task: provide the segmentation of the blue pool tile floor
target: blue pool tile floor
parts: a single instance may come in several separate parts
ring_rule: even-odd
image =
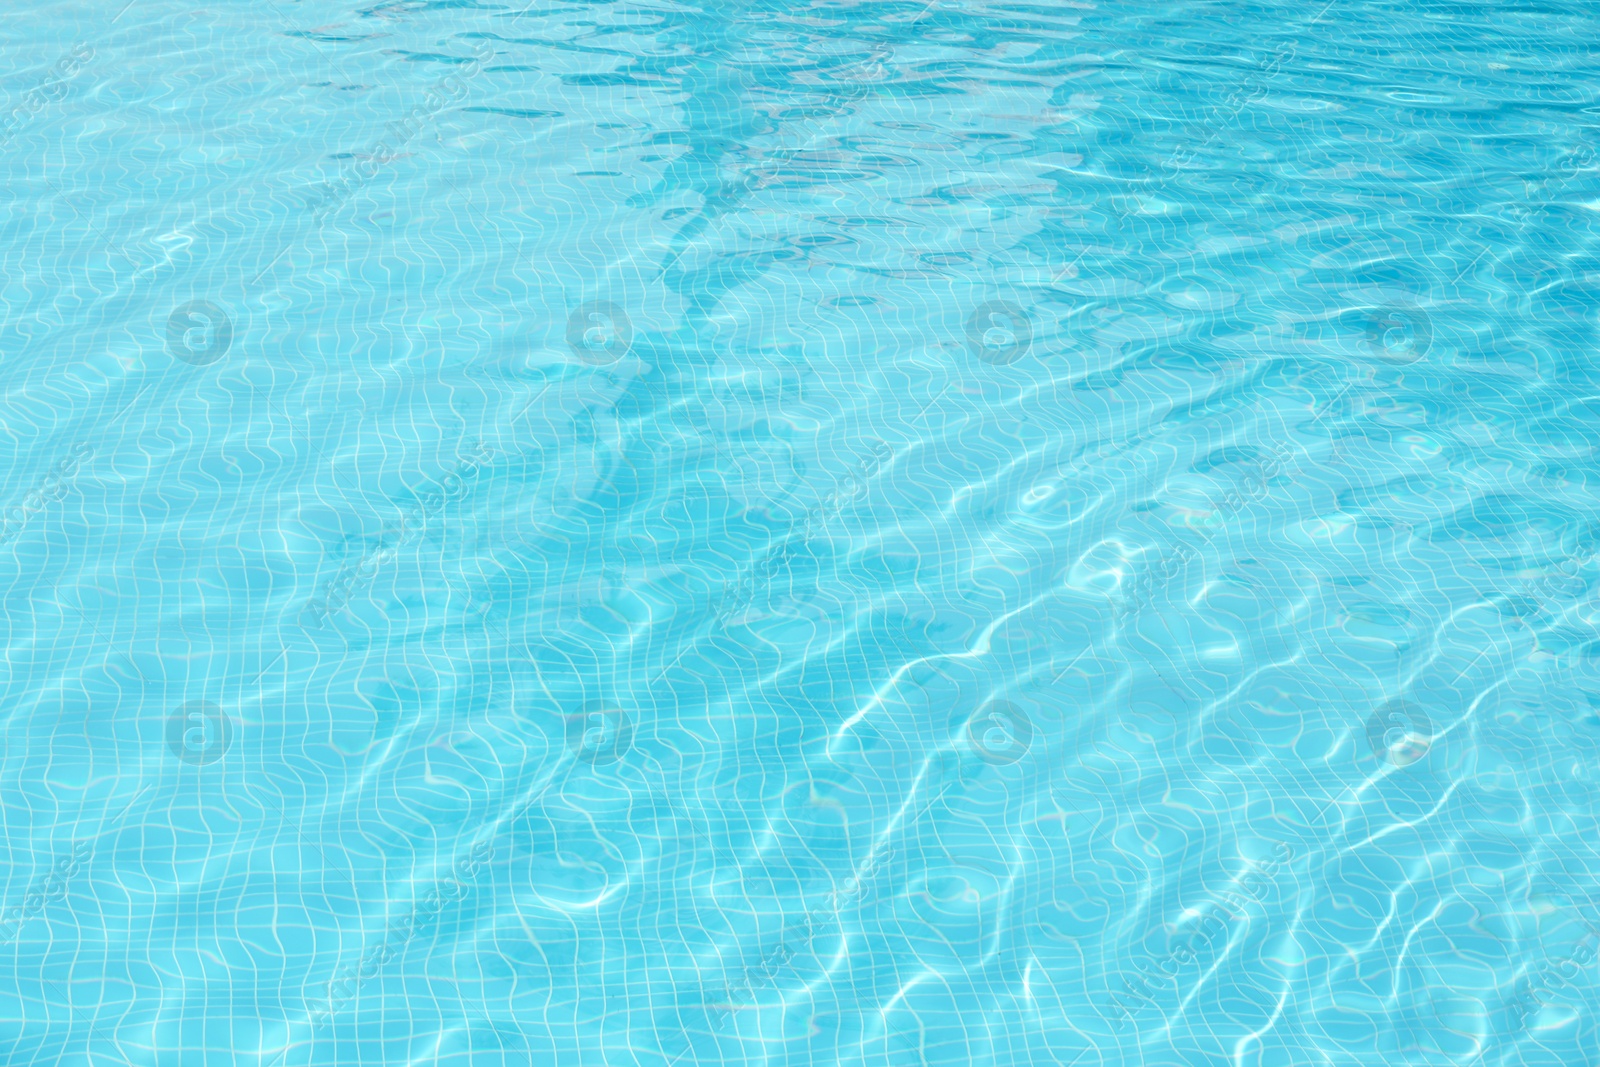
[[[6,11],[0,72],[0,822],[0,1064],[84,1067],[1038,1065],[1065,1067],[1600,1066],[1600,605],[1600,245],[1600,9],[1591,3],[834,0],[233,3],[20,1]]]

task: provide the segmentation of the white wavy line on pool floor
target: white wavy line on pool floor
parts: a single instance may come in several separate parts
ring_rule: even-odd
[[[541,780],[537,780],[519,795],[510,807],[509,812],[496,818],[487,833],[481,833],[472,841],[473,847],[490,842],[501,835],[505,827],[523,814],[546,793],[564,767],[569,768],[578,762],[575,755],[569,759],[558,759]],[[285,1028],[310,1028],[310,1034],[305,1038],[297,1041],[290,1037],[272,1059],[266,1063],[266,1067],[274,1067],[291,1051],[314,1043],[316,1030],[313,1021],[314,1011],[307,1006],[293,1013],[304,1018],[284,1019]],[[438,872],[450,869],[450,864],[435,863],[432,869],[436,881]],[[407,881],[413,885],[418,884],[415,876]],[[502,799],[502,811],[507,807]],[[262,1050],[261,1055],[266,1055],[267,1050]],[[388,921],[387,909],[384,922]]]
[[[937,660],[977,658],[989,652],[992,635],[999,627],[1017,615],[1058,594],[1060,587],[1053,586],[1018,607],[992,620],[979,635],[973,647],[962,652],[936,653],[908,661],[900,666],[881,687],[875,690],[871,699],[837,727],[823,751],[824,756],[832,758],[834,744],[876,707],[884,706],[887,693],[895,687],[901,677],[914,667]]]

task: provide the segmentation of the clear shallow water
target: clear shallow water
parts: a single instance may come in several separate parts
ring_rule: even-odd
[[[1593,6],[1072,4],[573,6],[136,4],[22,8],[7,17],[0,138],[5,236],[0,274],[0,578],[4,599],[0,1044],[5,1064],[1595,1064],[1599,674],[1595,624],[1597,79]]]

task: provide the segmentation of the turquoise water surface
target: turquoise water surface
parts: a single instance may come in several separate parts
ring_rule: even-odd
[[[6,9],[0,77],[0,627],[0,1065],[157,1065],[1045,1065],[1088,1066],[1600,1065],[1600,371],[1600,5],[1572,0],[1486,4],[741,0],[720,4],[463,0],[22,3]]]

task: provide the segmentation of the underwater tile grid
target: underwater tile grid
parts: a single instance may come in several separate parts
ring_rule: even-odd
[[[4,11],[0,79],[0,626],[0,1067],[1056,1065],[1060,1067],[1600,1066],[1600,370],[1600,5],[1590,0],[1225,2],[894,0],[435,0],[15,2]]]

